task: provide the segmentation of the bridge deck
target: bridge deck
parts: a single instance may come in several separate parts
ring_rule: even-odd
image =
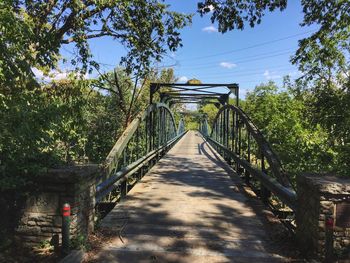
[[[95,258],[98,262],[247,262],[251,260],[258,262],[280,262],[286,260],[275,251],[279,251],[271,243],[261,221],[250,205],[248,198],[241,191],[241,182],[238,177],[230,176],[235,174],[219,157],[217,153],[205,142],[198,132],[188,132],[148,174],[129,193],[125,201],[116,206],[102,221],[103,228],[119,231],[121,237],[116,237],[99,252]]]

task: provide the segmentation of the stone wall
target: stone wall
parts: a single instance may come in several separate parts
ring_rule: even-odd
[[[27,247],[32,247],[48,241],[56,246],[61,239],[62,211],[62,207],[65,202],[71,204],[71,237],[87,234],[93,230],[94,223],[95,195],[95,183],[99,170],[96,165],[84,165],[51,170],[45,175],[38,177],[37,183],[38,187],[37,191],[32,196],[28,197],[22,212],[22,216],[16,231],[16,242]]]
[[[349,253],[350,249],[350,179],[342,179],[329,175],[305,174],[297,178],[297,189],[298,203],[296,216],[297,228],[297,240],[301,251],[310,256],[316,257],[323,260],[342,255],[341,257],[350,257]]]

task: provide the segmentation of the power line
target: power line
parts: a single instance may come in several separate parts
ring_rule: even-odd
[[[211,74],[205,74],[205,77],[216,78],[232,77],[233,78],[237,77],[250,76],[263,75],[264,72],[261,72],[264,70],[259,70],[261,71],[257,71],[249,73],[245,73],[239,74],[235,73],[225,74],[215,74],[209,75]],[[286,69],[282,71],[286,71],[288,69],[292,69],[290,68],[284,68]],[[273,71],[272,73],[274,73]]]
[[[276,39],[270,41],[264,42],[250,46],[242,48],[231,50],[214,54],[211,55],[201,56],[183,59],[183,61],[190,60],[198,60],[212,57],[225,55],[237,52],[254,48],[270,44],[286,40],[297,37],[303,35],[311,33],[317,31],[315,30],[311,30],[305,32],[287,36],[282,38]]]
[[[297,48],[295,46],[294,48],[282,49],[271,52],[272,51],[253,55],[251,56],[247,56],[241,57],[234,59],[233,60],[234,63],[238,63],[236,60],[240,61],[239,60],[239,59],[244,60],[251,58],[257,58],[262,56],[278,54],[285,51],[293,51]],[[214,62],[206,63],[205,64],[206,66],[213,65],[219,65],[222,61],[222,60]],[[198,64],[184,65],[185,68],[190,67],[203,65],[203,63]],[[182,65],[178,63],[177,66],[183,67],[182,66]],[[226,59],[226,61],[231,60],[233,59]]]
[[[287,65],[287,67],[285,64],[283,65],[274,66],[270,67],[271,66],[261,68],[257,68],[249,70],[241,70],[237,69],[237,71],[225,72],[210,73],[206,73],[205,76],[235,76],[235,74],[248,74],[261,72],[267,70],[272,70],[270,69],[277,70],[292,70],[292,69],[296,70],[296,68],[291,65]]]
[[[241,64],[249,62],[263,60],[269,58],[280,56],[288,54],[292,55],[291,54],[291,52],[283,52],[274,55],[264,56],[258,58],[246,60],[236,61],[237,64]],[[202,67],[185,67],[183,68],[179,67],[182,69],[189,69],[193,70],[200,69],[209,69],[214,67],[212,66],[204,66]]]

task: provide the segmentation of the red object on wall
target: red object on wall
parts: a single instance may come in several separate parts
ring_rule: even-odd
[[[67,203],[63,205],[62,211],[62,215],[65,217],[70,216],[71,212],[71,208],[69,204],[68,205]]]

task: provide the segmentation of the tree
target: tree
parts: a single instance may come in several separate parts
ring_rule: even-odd
[[[218,112],[218,108],[212,103],[207,103],[203,102],[205,103],[199,104],[199,112],[205,114],[207,114],[206,115],[208,119],[208,123],[211,128],[213,124],[216,116]]]
[[[37,173],[40,169],[49,165],[44,153],[47,145],[52,146],[49,142],[54,136],[46,134],[51,124],[56,126],[55,120],[56,108],[60,108],[61,104],[60,99],[54,100],[53,104],[47,103],[50,90],[45,88],[35,80],[32,68],[38,68],[47,73],[51,70],[56,68],[60,59],[60,48],[66,44],[75,45],[76,55],[71,62],[84,73],[91,66],[99,67],[92,60],[88,44],[89,39],[101,37],[112,37],[125,46],[128,51],[127,56],[121,59],[128,74],[132,71],[141,79],[143,73],[147,72],[152,60],[160,60],[167,50],[173,51],[181,45],[181,39],[178,30],[191,22],[191,16],[169,11],[168,6],[155,0],[138,0],[134,1],[122,0],[108,0],[104,1],[86,0],[64,0],[60,1],[48,0],[31,0],[27,1],[17,0],[1,0],[0,6],[0,118],[3,128],[0,134],[0,186],[4,189],[12,189],[17,187],[20,180],[24,184],[24,178]],[[136,80],[131,93],[131,105],[118,105],[125,107],[126,122],[130,121],[137,91],[139,87]],[[56,85],[58,89],[65,89],[65,85]],[[70,99],[80,101],[72,95]],[[80,104],[83,110],[85,102]],[[62,137],[65,131],[60,130]],[[80,74],[76,74],[75,78],[79,78]],[[72,122],[68,120],[69,126]]]
[[[307,105],[302,97],[296,97],[290,90],[282,91],[278,88],[274,82],[270,81],[269,83],[259,85],[251,92],[247,93],[244,109],[274,148],[288,172],[293,175],[306,171],[329,171],[336,168],[336,155],[328,143],[328,133],[318,125],[314,125],[310,123],[307,113]]]
[[[298,64],[300,70],[304,72],[311,78],[325,71],[327,76],[339,70],[345,74],[348,74],[349,66],[347,53],[350,51],[350,30],[348,25],[350,24],[350,1],[328,0],[301,0],[304,16],[301,26],[319,25],[319,29],[309,37],[304,39],[299,42],[299,48],[291,62]],[[284,10],[287,5],[287,0],[264,0],[260,1],[252,0],[245,1],[241,0],[237,1],[225,0],[227,1],[211,0],[205,0],[198,3],[198,11],[202,16],[212,11],[211,16],[211,22],[218,22],[219,26],[218,31],[224,33],[235,28],[243,31],[246,21],[252,27],[261,23],[262,18],[267,10],[271,12],[277,9]]]
[[[8,85],[19,78],[23,80],[33,75],[31,71],[32,67],[48,70],[55,69],[60,58],[60,49],[62,45],[73,43],[76,49],[76,57],[70,61],[84,72],[91,66],[99,66],[96,62],[92,61],[88,43],[89,39],[109,36],[117,40],[129,51],[127,55],[120,60],[130,74],[133,70],[147,69],[153,59],[159,61],[166,50],[175,51],[181,44],[181,39],[178,30],[191,22],[191,16],[169,11],[168,6],[155,0],[108,0],[104,1],[86,0],[64,0],[60,1],[48,0],[32,0],[28,1],[16,0],[1,0],[0,5],[0,81]]]
[[[305,111],[308,113],[306,117],[314,127],[320,127],[326,132],[331,145],[325,142],[333,152],[337,152],[337,168],[344,167],[343,172],[349,169],[345,164],[350,162],[350,134],[348,129],[350,122],[350,75],[350,63],[349,59],[350,49],[350,1],[334,0],[301,0],[304,16],[301,26],[308,26],[315,25],[319,28],[310,36],[299,41],[299,47],[290,62],[298,65],[299,69],[304,75],[289,87],[292,94],[297,94],[305,107]],[[287,0],[235,1],[203,0],[198,5],[198,12],[202,15],[211,12],[211,21],[219,23],[219,31],[224,33],[235,28],[243,30],[246,22],[252,27],[260,23],[264,13],[278,9],[282,10],[286,8]]]
[[[185,83],[188,84],[201,84],[203,83],[199,80],[194,78],[189,80]]]
[[[344,80],[349,85],[349,59],[348,55],[350,51],[350,30],[349,26],[350,22],[350,1],[329,0],[325,1],[314,0],[302,1],[304,15],[304,19],[301,26],[319,25],[319,29],[309,37],[299,41],[299,48],[291,62],[298,64],[301,71],[305,72],[305,76],[311,79],[318,78],[322,78],[326,81],[330,81],[335,76],[340,85],[344,84]]]
[[[137,73],[133,80],[124,68],[116,68],[113,72],[109,72],[105,74],[101,74],[98,80],[93,81],[93,84],[96,88],[108,91],[117,102],[118,108],[121,112],[123,125],[125,129],[138,113],[146,108],[149,104],[149,97],[150,83],[154,82],[167,83],[173,83],[177,81],[172,68],[163,69],[159,72],[158,70],[150,70],[148,75],[141,78]],[[155,100],[159,100],[158,93],[155,96]]]
[[[211,13],[211,19],[212,23],[218,22],[219,26],[218,31],[224,33],[235,28],[240,30],[244,29],[245,22],[249,22],[249,26],[253,27],[257,24],[260,24],[265,11],[268,9],[270,12],[276,9],[284,10],[287,5],[287,0],[264,0],[260,1],[252,0],[240,0],[236,1],[228,0],[224,1],[218,0],[205,0],[198,3],[198,11],[202,17],[206,13]]]

